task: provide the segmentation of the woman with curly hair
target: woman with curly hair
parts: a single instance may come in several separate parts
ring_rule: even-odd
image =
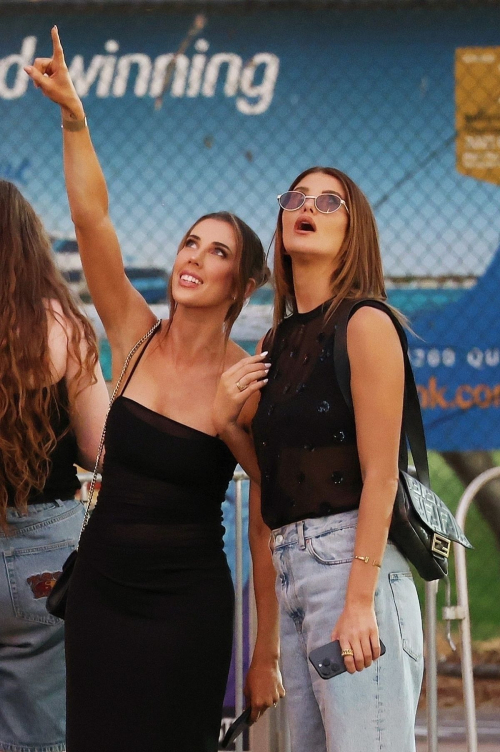
[[[0,751],[65,750],[65,682],[63,622],[47,613],[44,602],[67,557],[77,543],[84,510],[75,496],[80,486],[74,463],[93,468],[107,403],[107,391],[98,362],[96,339],[90,323],[78,309],[53,260],[50,242],[34,209],[13,184],[2,180],[0,184],[0,549],[4,562],[0,575]]]

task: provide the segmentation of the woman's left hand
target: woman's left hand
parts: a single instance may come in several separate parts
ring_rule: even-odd
[[[268,665],[250,665],[246,678],[244,693],[247,702],[247,706],[251,706],[252,710],[250,722],[252,724],[257,721],[262,714],[271,706],[275,706],[280,699],[285,696],[285,692],[282,682],[280,670],[277,662],[273,662]]]
[[[373,604],[368,605],[358,604],[350,605],[346,604],[331,634],[331,641],[339,640],[342,650],[352,649],[353,655],[343,656],[348,673],[354,673],[370,666],[372,662],[380,657],[380,646],[377,623]]]
[[[270,364],[265,362],[266,352],[244,358],[224,372],[220,379],[212,410],[213,422],[218,434],[223,438],[226,432],[234,427],[247,400],[267,383],[266,379]]]

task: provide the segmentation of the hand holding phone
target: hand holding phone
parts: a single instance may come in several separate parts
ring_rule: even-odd
[[[312,664],[321,678],[327,680],[345,672],[346,670],[340,642],[336,640],[313,650],[309,655],[309,659]],[[386,648],[380,639],[381,656],[385,654]]]

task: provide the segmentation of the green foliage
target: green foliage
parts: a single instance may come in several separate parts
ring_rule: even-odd
[[[467,516],[465,533],[474,546],[474,550],[467,551],[467,571],[469,590],[469,602],[471,615],[472,637],[475,642],[500,637],[500,553],[493,533],[473,504]],[[464,489],[464,487],[454,472],[445,462],[438,453],[430,452],[429,457],[431,477],[433,489],[449,506],[454,513]],[[450,561],[450,572],[452,604],[456,602],[456,596],[454,562]],[[440,583],[438,597],[438,618],[444,603],[445,583]],[[417,588],[423,605],[424,582],[416,575]]]

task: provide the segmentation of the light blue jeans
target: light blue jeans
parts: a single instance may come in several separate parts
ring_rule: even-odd
[[[414,724],[423,671],[423,639],[421,618],[417,594],[407,561],[393,544],[388,543],[381,569],[375,597],[375,608],[380,637],[386,646],[386,654],[368,668],[354,674],[345,673],[328,680],[321,679],[307,658],[311,650],[329,642],[332,630],[343,609],[354,548],[357,514],[357,510],[291,524],[273,531],[271,539],[274,566],[277,572],[276,590],[280,607],[281,656],[292,752],[415,752]]]
[[[65,501],[58,500],[28,506],[28,516],[21,516],[15,509],[9,508],[7,514],[10,535],[6,536],[0,529],[0,752],[63,752],[65,748],[65,688],[64,623],[47,612],[45,607],[46,597],[55,575],[61,571],[63,563],[77,544],[84,514],[83,504],[75,500]]]

